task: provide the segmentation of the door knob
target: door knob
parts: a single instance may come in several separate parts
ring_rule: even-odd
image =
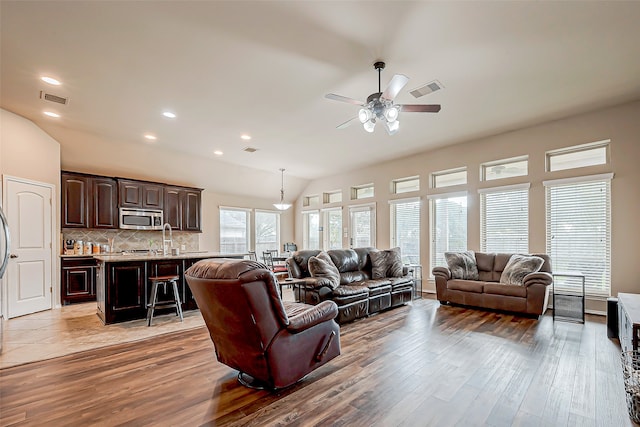
[[[13,258],[18,258],[18,255],[14,254],[12,254],[11,253],[10,258],[15,259]]]

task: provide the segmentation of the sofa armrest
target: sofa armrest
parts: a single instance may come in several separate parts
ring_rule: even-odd
[[[323,322],[334,319],[338,314],[338,308],[336,303],[332,301],[324,301],[319,304],[311,307],[307,310],[293,317],[289,318],[289,325],[287,326],[287,330],[293,333],[297,333],[303,331]]]
[[[523,280],[523,286],[529,286],[535,284],[541,284],[547,286],[551,285],[553,278],[551,274],[546,272],[534,272],[536,273],[531,273],[525,276]]]
[[[443,278],[447,280],[451,279],[451,273],[448,267],[438,266],[433,268],[432,272],[434,276],[438,277],[438,276]]]

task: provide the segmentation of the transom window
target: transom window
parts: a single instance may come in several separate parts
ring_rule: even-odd
[[[356,200],[374,197],[374,184],[366,184],[359,186],[355,186],[351,188],[351,192],[352,200]]]
[[[325,204],[332,203],[338,203],[342,201],[342,193],[341,189],[336,191],[323,193],[323,201]]]
[[[410,177],[393,180],[391,184],[391,192],[394,194],[398,194],[411,192],[420,190],[420,184],[418,175],[413,177]]]
[[[556,171],[596,165],[608,164],[609,140],[595,143],[576,146],[558,150],[551,151],[546,153],[547,165],[547,171]]]
[[[315,206],[319,205],[320,198],[319,195],[308,195],[310,196],[305,196],[303,199],[303,206]]]
[[[431,174],[431,184],[432,188],[439,188],[452,186],[459,185],[463,185],[467,183],[467,172],[466,168],[460,168],[443,171],[435,172]]]
[[[528,175],[528,157],[523,157],[508,159],[485,163],[481,165],[482,180],[486,181],[506,178],[520,176],[524,176]]]

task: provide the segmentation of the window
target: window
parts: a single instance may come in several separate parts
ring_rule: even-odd
[[[342,191],[340,190],[336,190],[338,191],[324,193],[323,195],[323,199],[324,203],[338,203],[342,201]]]
[[[590,295],[610,296],[611,249],[610,244],[611,229],[610,198],[610,182],[612,174],[593,176],[543,182],[546,188],[546,200],[547,252],[551,258],[553,270],[557,272],[578,271],[585,275],[586,293]],[[556,287],[562,288],[563,282],[556,282]]]
[[[320,199],[318,195],[311,195],[309,196],[305,196],[303,199],[303,206],[315,206],[319,205],[319,201]]]
[[[351,190],[352,199],[355,200],[374,197],[374,184],[367,184],[360,186],[352,187]]]
[[[261,256],[262,252],[275,249],[279,251],[280,245],[280,214],[276,212],[255,210],[255,249],[257,256]]]
[[[225,253],[245,253],[249,251],[250,245],[249,238],[250,222],[249,218],[250,210],[239,208],[235,208],[219,207],[220,217],[220,252]]]
[[[355,206],[349,207],[350,217],[350,243],[351,247],[376,247],[375,230],[376,230],[375,205],[365,205],[363,206]]]
[[[303,212],[303,249],[320,249],[320,218],[319,211],[315,210],[313,211],[309,211]]]
[[[435,172],[431,174],[432,188],[439,188],[452,186],[459,185],[463,185],[467,183],[467,172],[466,168],[459,168],[446,171]]]
[[[507,159],[486,163],[481,165],[482,179],[486,181],[511,177],[522,176],[528,175],[528,157],[519,157],[521,158]]]
[[[419,177],[415,176],[411,177],[393,180],[391,184],[391,193],[398,194],[416,191],[420,191],[420,186]]]
[[[482,252],[499,253],[528,253],[528,202],[529,184],[479,190],[480,194],[481,235],[480,246]]]
[[[420,264],[420,213],[421,203],[419,198],[409,199],[390,201],[391,217],[391,247],[400,246],[403,264]]]
[[[342,238],[342,208],[334,208],[323,210],[323,244],[324,250],[339,249],[343,247]]]
[[[467,198],[466,194],[456,193],[458,194],[431,196],[431,266],[430,271],[436,266],[447,266],[444,256],[444,252],[455,251],[464,251],[467,247]]]
[[[608,158],[609,140],[601,142],[576,146],[560,150],[551,151],[546,153],[547,165],[547,171],[556,171],[582,167],[606,164]]]

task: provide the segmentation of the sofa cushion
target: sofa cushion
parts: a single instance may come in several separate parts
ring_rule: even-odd
[[[476,263],[474,251],[465,251],[463,252],[445,252],[445,258],[453,279],[478,280],[478,269]]]
[[[352,249],[334,249],[327,252],[333,263],[337,268],[340,273],[354,271],[358,271],[358,254]]]
[[[370,278],[365,272],[358,270],[353,271],[347,271],[340,274],[340,285],[346,285],[366,280]]]
[[[369,289],[365,286],[359,285],[347,285],[345,286],[340,286],[333,290],[332,295],[337,296],[365,295],[363,296],[367,297],[369,293]]]
[[[372,279],[379,279],[387,277],[402,277],[402,262],[400,248],[396,247],[391,249],[378,251],[374,251],[369,254],[372,264]]]
[[[531,256],[515,254],[510,257],[510,258],[505,267],[500,278],[500,283],[511,285],[517,285],[522,286],[523,284],[524,277],[528,274],[539,271],[545,260],[536,256]]]
[[[338,270],[327,253],[321,251],[318,255],[310,257],[308,263],[309,271],[312,277],[323,277],[329,280],[331,284],[330,288],[334,289],[340,285],[340,274]]]
[[[509,285],[497,283],[485,283],[484,288],[484,293],[488,294],[492,294],[510,296],[520,297],[525,298],[527,297],[527,288],[523,286],[513,285]]]
[[[450,290],[455,290],[468,292],[479,293],[483,293],[483,289],[485,284],[485,282],[476,281],[472,280],[452,279],[447,282],[447,288]]]

